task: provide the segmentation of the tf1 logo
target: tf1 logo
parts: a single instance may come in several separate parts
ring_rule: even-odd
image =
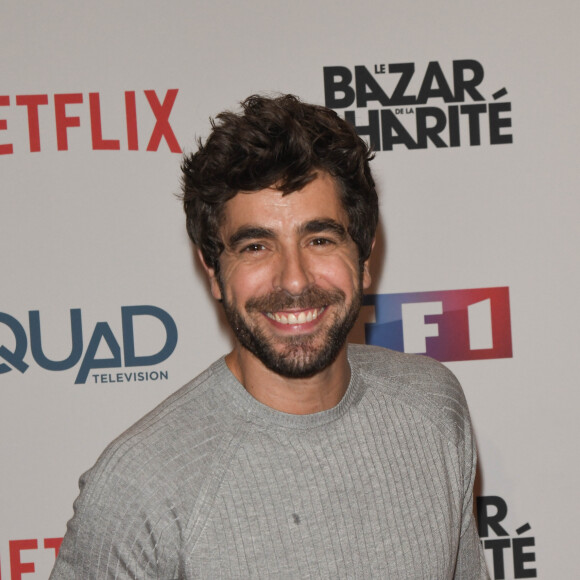
[[[512,347],[509,296],[509,289],[505,287],[391,294],[364,295],[363,306],[373,306],[375,311],[375,322],[365,324],[365,342],[403,352],[426,354],[440,361],[455,361],[512,357]]]

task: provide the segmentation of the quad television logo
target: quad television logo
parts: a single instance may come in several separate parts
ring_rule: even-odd
[[[481,359],[510,358],[512,354],[509,289],[505,287],[392,294],[366,295],[363,300],[363,306],[374,308],[374,322],[365,324],[365,340],[367,344],[373,344],[404,352],[426,354],[440,361],[455,361]]]
[[[431,61],[424,67],[411,63],[375,64],[370,69],[365,66],[328,66],[323,68],[325,103],[327,107],[337,110],[344,110],[344,118],[356,128],[358,134],[367,137],[374,151],[389,151],[400,147],[411,149],[458,147],[462,145],[477,146],[486,143],[492,145],[513,143],[510,101],[501,100],[509,93],[505,87],[496,89],[488,98],[483,88],[484,68],[479,61],[464,58],[448,64]]]
[[[9,339],[0,345],[0,375],[15,370],[23,374],[29,368],[30,360],[26,361],[29,339],[32,358],[37,365],[49,371],[62,371],[70,369],[80,363],[74,384],[84,384],[90,376],[96,383],[127,382],[136,382],[168,378],[168,371],[150,371],[103,373],[92,373],[96,369],[112,369],[146,367],[160,364],[172,354],[176,346],[178,337],[177,326],[171,315],[159,307],[149,305],[121,306],[121,317],[122,339],[118,340],[108,322],[97,322],[92,332],[86,350],[84,346],[82,315],[81,309],[70,309],[70,350],[65,357],[55,360],[46,356],[43,344],[47,337],[41,334],[41,316],[38,310],[28,311],[28,334],[24,324],[9,314],[0,312],[0,336],[9,335]],[[136,354],[136,322],[140,317],[141,327],[146,316],[146,322],[154,325],[156,333],[164,333],[164,345],[155,352]],[[108,351],[108,356],[103,356],[102,350]]]

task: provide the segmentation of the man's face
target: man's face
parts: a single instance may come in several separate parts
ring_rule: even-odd
[[[217,277],[212,269],[208,269],[213,296],[222,300],[226,315],[238,342],[237,348],[245,349],[271,370],[283,376],[297,378],[312,376],[332,363],[341,349],[360,309],[363,288],[368,287],[370,280],[366,263],[361,266],[356,245],[348,234],[348,217],[341,204],[334,180],[325,173],[320,173],[317,178],[301,190],[285,196],[272,188],[250,193],[240,193],[225,204],[223,224],[220,232],[225,249],[220,257],[220,271]]]

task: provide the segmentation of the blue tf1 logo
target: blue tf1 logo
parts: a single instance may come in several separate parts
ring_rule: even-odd
[[[81,361],[75,384],[84,384],[92,369],[146,366],[156,365],[167,359],[173,352],[176,346],[178,334],[176,325],[172,317],[163,309],[149,305],[121,306],[123,358],[120,344],[107,322],[97,322],[85,352],[83,340],[81,309],[70,309],[70,320],[72,344],[70,354],[62,360],[52,360],[47,357],[42,349],[40,314],[38,310],[29,311],[29,326],[30,348],[33,359],[42,368],[52,371],[63,371],[71,368]],[[0,367],[0,375],[15,369],[23,374],[30,366],[24,361],[28,348],[28,340],[25,328],[17,319],[8,314],[0,312],[0,323],[8,327],[14,336],[15,346],[12,350],[0,344]],[[156,353],[138,356],[135,351],[134,319],[138,316],[147,316],[155,318],[163,325],[166,334],[164,346]],[[108,348],[112,356],[104,358],[97,358],[97,352],[103,342]]]

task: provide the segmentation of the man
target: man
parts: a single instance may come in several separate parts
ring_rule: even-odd
[[[245,100],[241,114],[221,113],[206,143],[184,161],[183,195],[189,234],[196,245],[214,297],[221,302],[234,334],[234,348],[112,443],[93,468],[81,478],[81,490],[52,578],[162,578],[417,578],[475,580],[488,577],[472,514],[475,455],[468,413],[460,386],[447,369],[426,357],[405,355],[374,347],[346,346],[346,337],[358,314],[362,293],[371,281],[368,267],[378,216],[377,196],[368,163],[372,156],[353,128],[328,109],[308,105],[289,95],[272,99],[255,96]]]

